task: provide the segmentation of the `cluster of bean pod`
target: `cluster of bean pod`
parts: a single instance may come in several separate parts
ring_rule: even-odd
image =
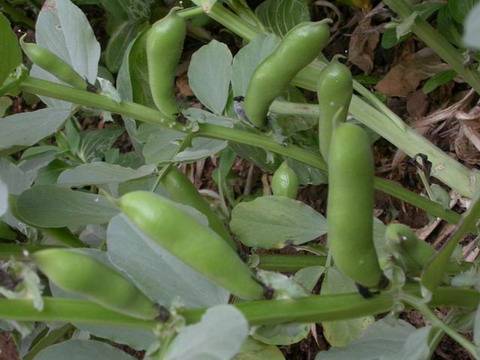
[[[365,131],[359,126],[346,122],[353,89],[351,72],[335,58],[322,72],[318,82],[318,98],[320,110],[319,129],[319,150],[328,163],[329,192],[327,213],[328,221],[328,244],[335,266],[358,284],[363,294],[370,295],[370,289],[383,289],[387,283],[380,267],[373,240],[373,190],[374,164],[369,138]],[[250,300],[264,298],[265,288],[238,255],[228,230],[186,176],[172,166],[160,180],[171,199],[150,192],[138,191],[125,194],[118,201],[118,206],[133,223],[156,243],[218,285],[223,287],[239,298]],[[143,319],[155,318],[159,313],[158,307],[139,290],[115,270],[77,250],[52,249],[35,252],[34,259],[40,269],[60,288],[82,295],[106,307]],[[319,55],[330,39],[328,21],[302,23],[291,29],[272,53],[258,65],[250,81],[245,98],[244,109],[248,120],[259,130],[266,128],[269,107],[276,98],[285,92],[293,78]],[[137,39],[130,54],[146,60],[151,97],[157,109],[167,117],[174,118],[180,111],[175,98],[174,85],[176,69],[182,53],[186,32],[185,20],[174,9]],[[418,239],[407,227],[390,225],[387,231],[387,242],[406,269],[417,275],[434,251],[431,247]],[[22,48],[32,62],[73,87],[86,90],[89,84],[69,65],[57,56],[35,44],[22,42]],[[299,186],[298,178],[285,160],[274,174],[271,187],[274,195],[296,198]],[[192,206],[208,219],[207,227],[177,203]],[[132,84],[135,99],[135,88],[139,80],[132,71]],[[91,279],[102,279],[103,287]]]

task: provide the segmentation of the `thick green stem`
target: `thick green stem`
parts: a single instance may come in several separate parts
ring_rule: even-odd
[[[139,104],[124,101],[117,102],[105,96],[47,81],[28,77],[21,85],[23,91],[67,101],[84,106],[108,111],[119,114],[141,121],[171,128],[181,131],[188,131],[188,129],[163,117],[159,111]],[[324,171],[328,170],[320,154],[306,150],[294,145],[286,145],[280,144],[265,135],[209,124],[199,124],[199,129],[194,135],[231,141],[262,148],[294,159]],[[375,178],[375,187],[379,190],[392,195],[424,210],[433,215],[454,223],[459,218],[457,214],[442,207],[438,204],[408,190],[393,182],[379,178]]]
[[[306,117],[314,118],[318,118],[320,113],[318,104],[298,103],[289,102],[285,101],[277,100],[272,103],[270,110],[271,112],[283,115],[296,115]]]
[[[27,321],[39,321],[46,322],[57,321],[99,325],[123,326],[148,330],[152,330],[157,325],[156,321],[150,321],[138,319],[110,310],[91,302],[83,300],[44,297],[44,307],[42,311],[38,311],[30,300],[22,300],[0,299],[0,319],[4,320]]]
[[[476,70],[465,65],[463,56],[456,48],[425,20],[418,16],[417,16],[411,28],[412,32],[422,40],[426,45],[432,49],[460,75],[461,75],[466,82],[480,94],[480,73]],[[408,2],[404,0],[384,0],[384,3],[403,19],[407,18],[413,14],[413,10]]]
[[[370,315],[375,315],[391,311],[396,299],[395,293],[383,293],[367,299],[355,293],[331,295],[318,295],[292,300],[266,300],[246,302],[234,304],[245,316],[251,325],[258,325],[277,324],[293,322],[317,322],[350,319]],[[89,301],[72,299],[44,297],[44,310],[38,311],[30,300],[6,299],[0,299],[0,319],[20,321],[58,321],[98,325],[119,326],[149,330],[153,330],[158,322],[138,319],[107,309]],[[454,306],[471,309],[476,309],[480,300],[480,293],[473,290],[457,288],[438,288],[434,294],[431,306]],[[185,317],[188,323],[198,322],[207,309],[183,309],[178,312]],[[417,296],[420,291],[419,286],[415,284],[407,286],[406,293]]]
[[[177,12],[177,16],[178,15],[186,19],[188,19],[201,15],[205,14],[204,13],[203,9],[200,7],[190,7],[181,10]]]
[[[264,270],[284,272],[295,272],[306,267],[315,266],[324,266],[326,261],[326,256],[306,255],[279,255],[261,254],[256,256],[258,256],[259,262],[258,267]]]
[[[382,293],[371,298],[367,299],[357,294],[319,295],[292,300],[265,300],[246,302],[234,304],[245,316],[251,325],[270,325],[293,322],[315,322],[341,320],[356,318],[369,315],[375,315],[391,311],[397,297],[392,293]],[[436,306],[442,305],[463,307],[471,309],[475,309],[480,299],[480,293],[473,290],[453,288],[438,288],[433,297],[431,305]],[[198,322],[206,309],[191,309],[182,312],[188,322]],[[420,290],[417,284],[410,284],[406,290],[409,294],[418,294]]]
[[[432,175],[465,196],[472,197],[480,181],[480,174],[475,169],[471,171],[454,159],[450,157],[422,136],[409,127],[374,95],[358,82],[354,82],[354,88],[365,100],[354,94],[349,111],[357,120],[361,122],[410,156],[420,153],[427,155],[432,164]],[[216,4],[208,14],[215,20],[246,40],[250,41],[262,31],[253,27],[225,8],[220,4]],[[316,60],[300,72],[292,83],[308,90],[316,91],[316,84],[320,71],[326,65],[322,60]]]
[[[207,14],[209,16],[216,21],[221,24],[235,32],[236,34],[249,41],[250,41],[258,35],[257,30],[250,24],[246,21],[243,20],[233,13],[217,2]],[[227,26],[224,24],[231,24],[232,27]]]
[[[299,147],[290,145],[282,145],[277,143],[271,139],[260,134],[247,133],[234,129],[226,128],[208,124],[202,124],[198,133],[199,135],[207,137],[227,140],[264,148],[265,149],[300,161],[326,172],[326,165],[320,155],[303,149]],[[454,212],[443,208],[440,204],[436,203],[413,192],[407,190],[392,181],[387,180],[376,177],[374,185],[376,189],[396,197],[422,209],[433,215],[454,223],[459,222],[460,216]]]
[[[434,326],[442,330],[463,347],[467,350],[473,355],[475,359],[479,359],[479,354],[478,354],[476,346],[463,336],[454,330],[449,326],[438,318],[432,311],[424,302],[423,299],[419,299],[415,297],[408,294],[402,294],[401,299],[422,313],[427,320]]]
[[[389,180],[376,177],[375,180],[375,188],[380,191],[402,200],[428,212],[433,215],[443,219],[452,224],[456,224],[460,221],[461,217],[459,214],[451,210],[446,209],[441,205],[415,193],[410,191],[406,193],[405,189],[395,182]]]

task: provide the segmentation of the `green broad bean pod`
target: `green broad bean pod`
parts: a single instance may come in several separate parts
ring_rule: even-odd
[[[249,83],[245,97],[244,108],[247,117],[252,124],[259,128],[263,128],[266,124],[266,119],[269,108],[275,98],[283,94],[287,90],[288,86],[297,73],[313,61],[321,52],[328,42],[330,33],[329,30],[328,21],[323,20],[318,22],[304,22],[297,25],[288,32],[274,51],[265,59],[260,64],[256,69]]]
[[[168,116],[172,117],[180,112],[175,97],[175,73],[183,50],[183,46],[186,35],[186,21],[176,13],[177,9],[175,8],[170,11],[168,15],[154,23],[148,32],[146,40],[146,48],[148,68],[148,75],[150,88],[154,103],[161,112]]]
[[[322,70],[318,81],[317,90],[319,106],[319,141],[320,151],[324,159],[328,161],[328,150],[330,145],[332,134],[337,126],[346,121],[349,107],[353,93],[353,84],[352,75],[348,67],[338,61],[338,57],[334,57],[331,63]]]
[[[295,199],[297,196],[299,186],[299,182],[298,177],[294,171],[294,170],[289,167],[286,161],[284,161],[275,172],[272,178],[271,184],[273,195],[278,196],[283,196]]]
[[[385,280],[379,263],[373,240],[374,172],[374,163],[368,135],[361,127],[347,123],[338,126],[332,138],[329,159],[329,171],[328,176],[329,186],[327,210],[328,232],[328,243],[334,263],[342,273],[354,280],[357,284],[365,288],[379,288]]]
[[[39,269],[56,285],[64,290],[84,296],[90,300],[110,309],[141,319],[155,319],[158,315],[158,307],[135,286],[116,271],[99,261],[77,250],[67,249],[48,249],[35,252],[32,256]]]
[[[70,85],[75,88],[86,90],[88,86],[87,81],[71,67],[71,65],[67,63],[59,57],[47,49],[41,47],[34,43],[28,43],[24,42],[24,37],[21,37],[20,43],[23,50],[26,55],[32,62],[34,64],[53,75],[60,80]]]
[[[262,285],[256,281],[253,274],[248,267],[240,258],[236,252],[215,232],[201,223],[196,219],[169,199],[150,192],[142,191],[135,191],[123,195],[118,202],[120,208],[135,225],[160,246],[197,271],[218,285],[228,290],[233,294],[240,298],[249,300],[262,298],[264,290]]]
[[[171,167],[161,180],[161,185],[165,188],[172,199],[178,202],[195,208],[207,217],[210,227],[228,243],[231,247],[235,249],[236,245],[222,220],[217,215],[206,200],[201,195],[186,175],[185,175],[175,167]]]

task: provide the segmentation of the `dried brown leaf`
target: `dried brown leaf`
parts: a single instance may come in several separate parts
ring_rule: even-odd
[[[378,27],[372,26],[372,16],[365,16],[359,23],[353,32],[350,39],[348,60],[366,73],[370,73],[373,69],[374,65],[374,51],[379,43],[380,35],[380,31]]]
[[[421,89],[412,93],[407,96],[406,108],[409,115],[412,119],[417,119],[425,116],[428,110],[429,106],[429,101],[428,97]]]
[[[380,92],[388,96],[392,96],[405,97],[416,90],[422,81],[441,71],[448,69],[448,65],[442,62],[438,55],[429,48],[425,48],[413,54],[407,54],[401,59],[399,63],[392,67],[383,79],[376,85],[376,89]]]
[[[182,74],[181,76],[177,78],[176,82],[176,86],[181,96],[187,97],[192,96],[194,95],[189,85],[187,76],[186,74]]]
[[[472,142],[468,136],[467,138],[466,131],[467,131],[472,139],[475,139],[475,136],[471,129],[470,129],[465,126],[460,126],[460,131],[458,131],[453,142],[453,147],[458,158],[462,160],[466,163],[470,165],[477,165],[480,161],[480,153],[479,151]]]

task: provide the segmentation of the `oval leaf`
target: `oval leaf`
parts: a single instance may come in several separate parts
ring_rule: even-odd
[[[44,138],[56,132],[70,115],[70,111],[63,109],[46,108],[32,112],[19,113],[0,119],[0,149],[7,149],[16,146],[31,146]]]
[[[40,186],[36,186],[24,192],[18,197],[17,202],[16,209],[20,217],[26,222],[35,226],[44,227],[73,227],[91,224],[101,224],[106,223],[119,211],[103,196],[79,191],[75,191],[60,187],[51,185],[44,185]]]
[[[296,25],[301,22],[310,20],[310,15],[307,3],[303,0],[267,0],[258,6],[255,11],[258,17],[267,28],[278,35],[284,35],[292,28]]]
[[[365,330],[369,326],[374,322],[374,318],[370,316],[355,319],[338,321],[328,321],[322,322],[325,337],[330,344],[335,347],[343,347],[360,338]],[[336,294],[356,292],[357,288],[352,280],[341,273],[335,268],[328,268],[324,281],[322,283],[321,295],[331,295]]]
[[[4,82],[12,71],[22,62],[22,57],[20,47],[17,38],[15,34],[12,30],[9,22],[7,18],[0,12],[0,54],[3,54],[0,58],[0,87]]]
[[[196,97],[208,108],[216,114],[221,114],[225,107],[228,99],[229,87],[232,75],[232,55],[229,49],[226,45],[213,39],[209,44],[204,46],[194,53],[191,60],[188,72],[189,84]]]
[[[57,181],[58,184],[74,187],[89,185],[98,185],[114,183],[119,183],[143,177],[152,174],[157,168],[153,165],[145,165],[137,169],[133,169],[103,162],[94,162],[92,163],[84,164],[71,169],[66,170],[61,173]]]
[[[241,347],[248,335],[248,325],[247,321],[241,312],[231,305],[218,305],[207,310],[200,323],[188,326],[181,330],[170,346],[169,350],[165,357],[165,360],[187,360],[210,359],[230,359],[239,352]]]
[[[122,351],[112,346],[102,342],[89,340],[69,340],[64,342],[50,346],[39,352],[35,358],[35,360],[63,360],[67,359],[72,360],[89,360],[93,359],[112,360],[135,360],[134,358]]]
[[[250,202],[245,202],[241,203],[234,208],[232,212],[231,228],[234,234],[236,234],[241,242],[248,246],[264,248],[281,248],[289,244],[299,245],[312,240],[326,233],[327,229],[326,219],[320,214],[310,207],[299,201],[279,196],[264,196]]]

